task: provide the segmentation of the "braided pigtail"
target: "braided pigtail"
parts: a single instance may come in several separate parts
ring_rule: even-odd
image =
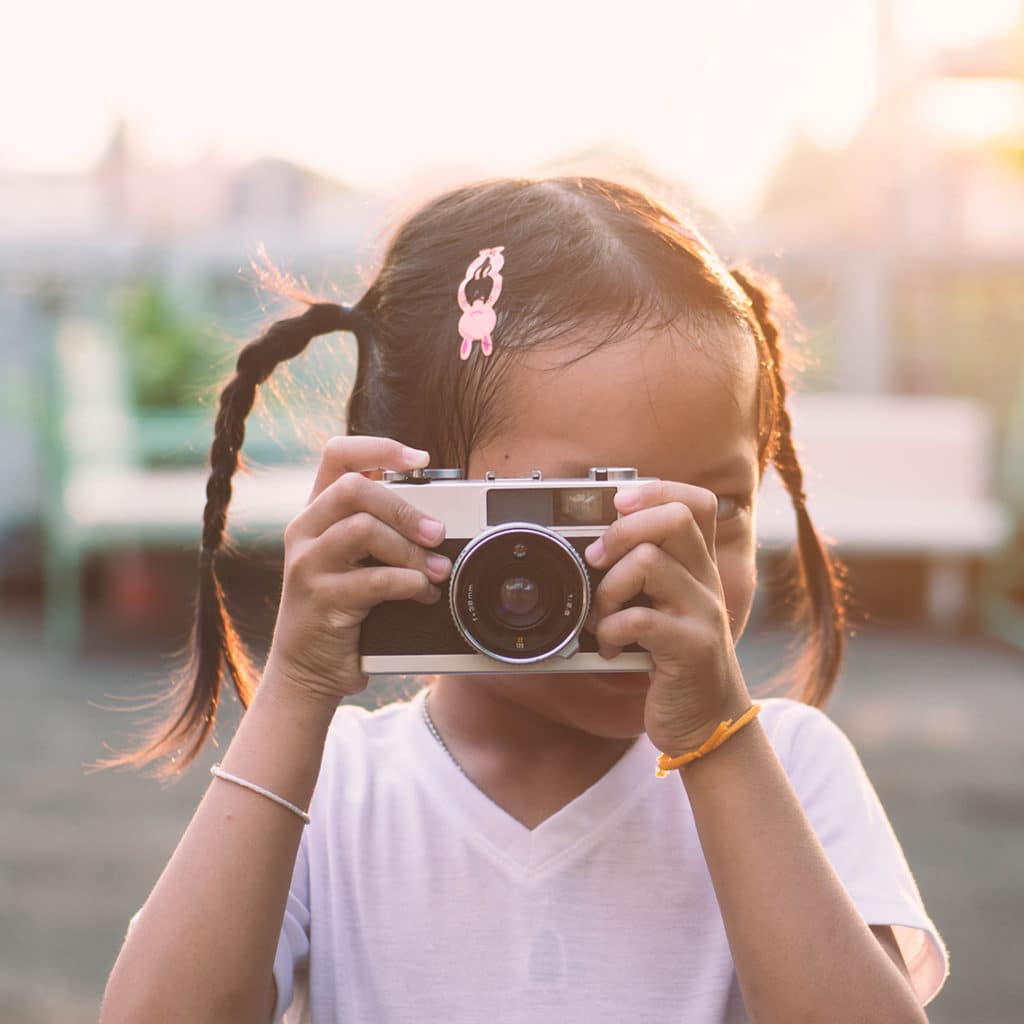
[[[794,446],[787,402],[787,386],[782,372],[780,330],[771,314],[768,293],[753,278],[749,271],[734,269],[730,273],[751,300],[753,312],[767,346],[768,366],[777,396],[774,443],[771,448],[771,459],[789,494],[797,517],[797,542],[802,599],[796,613],[808,622],[811,640],[798,668],[800,699],[815,706],[823,706],[833,688],[841,665],[844,650],[846,613],[845,568],[827,549],[820,539],[807,510],[802,468]]]
[[[244,346],[238,357],[235,374],[221,392],[211,451],[198,571],[199,575],[190,662],[171,690],[151,703],[176,709],[152,730],[140,748],[99,763],[99,768],[126,765],[140,767],[167,758],[171,762],[156,770],[160,777],[175,774],[187,767],[200,752],[214,726],[225,667],[242,705],[248,708],[256,688],[256,672],[226,608],[222,586],[217,574],[216,559],[224,541],[228,506],[232,495],[232,481],[239,464],[247,417],[253,407],[258,389],[278,365],[300,354],[314,337],[337,330],[353,330],[359,340],[361,364],[370,320],[357,308],[328,303],[312,303],[303,314],[276,322],[260,337]]]

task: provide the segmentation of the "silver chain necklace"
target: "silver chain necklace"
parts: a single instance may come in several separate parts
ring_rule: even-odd
[[[459,771],[465,774],[464,770],[461,765],[454,757],[437,730],[431,717],[428,708],[428,704],[431,693],[429,686],[424,696],[423,705],[423,709],[425,721],[430,731],[434,737]]]
[[[432,691],[430,687],[426,687],[423,704],[424,719],[431,733],[448,756],[460,773],[494,805],[507,814],[506,810],[478,786],[476,782],[467,775],[464,769],[451,752],[440,735],[429,713],[428,704]]]

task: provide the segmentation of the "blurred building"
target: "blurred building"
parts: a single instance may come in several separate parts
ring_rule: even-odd
[[[169,164],[146,161],[134,148],[129,124],[121,123],[114,127],[107,146],[93,167],[80,174],[47,174],[0,171],[0,268],[5,288],[30,292],[41,277],[58,277],[68,282],[121,277],[140,265],[167,261],[178,267],[184,262],[197,271],[233,269],[262,240],[272,255],[290,259],[319,257],[331,262],[332,253],[347,253],[380,228],[383,200],[286,160],[265,158],[237,166],[208,152],[190,161]]]
[[[150,163],[137,152],[129,124],[117,124],[97,164],[80,174],[23,173],[0,169],[0,311],[6,329],[0,333],[0,358],[5,366],[0,393],[0,443],[5,453],[0,468],[0,571],[31,556],[23,534],[35,530],[44,491],[45,448],[54,427],[54,410],[46,408],[51,392],[54,321],[62,315],[87,315],[109,323],[112,298],[124,284],[157,279],[182,311],[207,314],[215,324],[240,335],[264,316],[249,263],[264,247],[271,260],[313,288],[353,288],[358,265],[370,264],[389,210],[384,198],[362,192],[284,159],[259,159],[237,166],[209,154],[178,164]]]
[[[899,259],[1019,258],[1024,255],[1024,177],[1021,166],[1006,159],[997,143],[1001,115],[1003,132],[1024,138],[1024,51],[1007,40],[992,40],[964,51],[947,51],[915,59],[906,52],[893,25],[890,3],[879,4],[879,24],[877,101],[852,142],[840,151],[825,151],[799,136],[764,190],[756,226],[766,234],[802,251],[827,250],[843,245],[866,245]]]
[[[815,337],[817,362],[810,379],[820,389],[968,394],[984,400],[1002,428],[1008,424],[1024,370],[1024,309],[1019,299],[1024,283],[1024,86],[1023,30],[965,49],[914,57],[906,51],[893,24],[892,3],[879,3],[877,101],[854,138],[841,150],[826,150],[799,135],[765,186],[758,215],[746,227],[743,246],[777,268]]]

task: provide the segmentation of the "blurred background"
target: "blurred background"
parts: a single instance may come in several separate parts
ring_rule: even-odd
[[[418,201],[453,184],[496,174],[598,173],[643,186],[687,213],[729,262],[745,260],[777,276],[795,307],[788,331],[803,364],[793,414],[813,518],[846,560],[854,599],[846,670],[829,711],[855,742],[902,841],[929,910],[951,949],[952,977],[930,1011],[932,1021],[1009,1024],[1024,1002],[1019,921],[1024,917],[1024,749],[1017,726],[1024,704],[1024,17],[1019,0],[878,0],[674,3],[635,0],[626,8],[528,0],[488,12],[468,3],[331,5],[300,0],[281,7],[183,1],[167,9],[102,0],[83,6],[44,1],[10,12],[0,114],[0,778],[0,1019],[17,1024],[92,1021],[129,917],[144,901],[193,811],[239,711],[227,705],[216,749],[174,786],[84,766],[125,743],[140,720],[117,710],[157,690],[186,636],[215,396],[241,344],[287,307],[256,283],[265,256],[327,300],[356,301],[391,230]],[[266,388],[245,445],[252,470],[240,484],[231,524],[240,554],[226,563],[229,593],[258,652],[272,625],[279,585],[281,529],[306,497],[310,459],[342,424],[354,339],[318,340],[283,385]],[[763,588],[740,655],[753,688],[784,664],[794,638],[785,621],[784,573],[793,520],[774,478],[766,478],[759,527]],[[372,706],[404,687],[403,680],[378,680],[360,699]]]

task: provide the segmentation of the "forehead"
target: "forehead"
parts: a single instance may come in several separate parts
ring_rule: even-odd
[[[492,467],[502,475],[518,475],[540,467],[548,475],[575,475],[592,465],[632,465],[643,475],[694,480],[730,463],[733,475],[757,477],[757,355],[753,339],[740,325],[707,328],[702,339],[676,331],[643,331],[587,354],[588,342],[571,342],[565,347],[528,351],[510,369],[501,396],[503,418],[499,434],[478,453],[489,461],[471,460],[471,476]]]

